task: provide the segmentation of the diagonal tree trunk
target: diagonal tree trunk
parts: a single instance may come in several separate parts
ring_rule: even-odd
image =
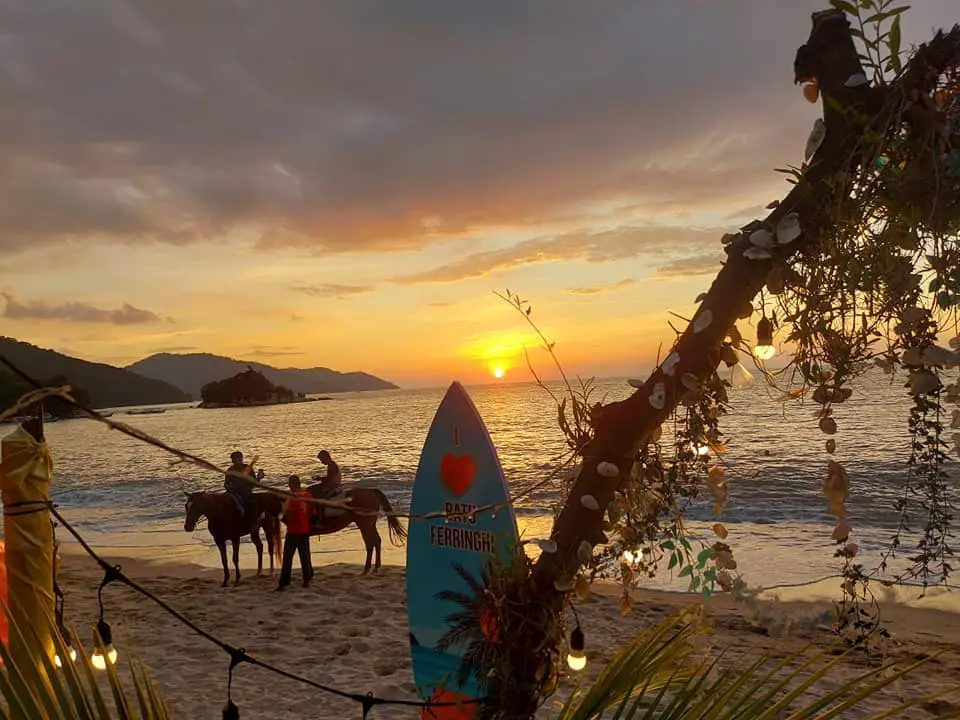
[[[593,438],[583,451],[583,465],[552,533],[558,551],[542,554],[534,567],[532,581],[537,603],[527,609],[530,614],[562,611],[569,583],[580,565],[579,551],[584,542],[594,546],[608,542],[602,528],[605,509],[614,498],[614,491],[627,479],[636,454],[675,409],[684,391],[681,379],[686,372],[705,380],[718,368],[722,343],[737,319],[741,317],[765,283],[774,264],[818,243],[821,229],[829,229],[828,209],[838,202],[831,180],[841,173],[855,170],[862,158],[858,144],[867,125],[885,129],[890,119],[881,117],[891,93],[903,93],[926,84],[932,53],[921,50],[895,85],[874,89],[866,83],[847,82],[863,72],[845,15],[837,9],[814,13],[809,41],[795,53],[795,82],[815,77],[821,93],[826,136],[800,181],[764,221],[750,225],[726,246],[727,259],[690,324],[672,349],[680,358],[673,368],[660,366],[630,398],[600,408],[593,419]],[[781,219],[796,213],[803,233],[795,242],[772,248],[774,259],[751,259],[743,254],[751,246],[748,233],[762,226],[774,231]],[[499,697],[499,718],[533,717],[537,700],[522,688],[536,687],[534,663],[526,663],[528,678],[513,677]],[[597,465],[610,462],[620,469],[620,478],[601,477]],[[525,638],[526,647],[537,647],[550,640],[545,636]],[[650,403],[655,392],[664,400]]]

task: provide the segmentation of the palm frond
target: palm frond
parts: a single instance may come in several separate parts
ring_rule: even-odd
[[[827,690],[819,691],[816,684],[833,673],[856,650],[850,649],[835,657],[824,651],[811,653],[809,646],[780,660],[766,655],[749,665],[718,670],[721,657],[703,661],[698,666],[692,662],[693,638],[698,626],[692,622],[669,618],[639,634],[618,652],[587,691],[574,693],[556,716],[556,720],[593,720],[609,716],[616,720],[772,720],[782,718],[793,720],[824,720],[839,717],[884,688],[912,672],[932,658],[926,658],[904,668],[882,665],[842,679]],[[959,689],[959,683],[932,696],[911,699],[876,712],[869,720],[902,717],[906,709]],[[940,717],[960,718],[959,710]]]
[[[58,634],[54,634],[54,654],[61,660],[59,668],[52,657],[46,653],[34,627],[20,628],[11,616],[6,606],[0,602],[0,610],[7,615],[10,642],[7,646],[0,643],[0,717],[25,718],[32,720],[167,720],[170,716],[162,698],[142,664],[131,661],[130,670],[134,688],[133,695],[128,691],[116,667],[110,664],[105,676],[92,667],[90,657],[78,639],[74,641],[78,659],[74,663],[70,659],[70,648]],[[110,688],[110,701],[105,698],[101,688],[104,683]],[[10,652],[10,647],[25,648],[26,652]]]

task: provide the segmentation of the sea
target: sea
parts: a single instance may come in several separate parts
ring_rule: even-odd
[[[827,456],[812,401],[782,403],[760,377],[748,388],[730,391],[730,413],[722,419],[730,500],[722,515],[740,572],[750,584],[766,587],[807,583],[836,574],[840,567],[830,535],[834,522],[821,486],[829,456],[844,464],[852,480],[848,507],[863,565],[874,568],[896,530],[899,518],[895,505],[904,490],[910,446],[908,417],[911,401],[902,381],[877,372],[857,381],[852,399],[836,407],[836,454]],[[327,448],[341,466],[346,486],[380,487],[397,510],[407,510],[422,445],[446,387],[334,394],[327,401],[254,408],[204,410],[189,404],[168,405],[162,414],[126,415],[130,408],[116,409],[114,416],[169,444],[226,467],[231,452],[239,449],[266,471],[265,482],[282,488],[291,473],[307,478],[323,469],[315,454]],[[222,476],[184,462],[87,418],[49,423],[46,430],[55,465],[52,496],[65,516],[94,547],[112,555],[135,555],[219,567],[219,556],[203,523],[193,533],[184,532],[185,491],[222,488]],[[554,474],[555,479],[514,503],[523,539],[548,538],[561,482],[555,472],[567,453],[552,394],[533,383],[502,383],[466,387],[492,436],[511,491],[517,495]],[[312,540],[315,563],[363,562],[361,535],[354,528]],[[684,509],[694,541],[712,542],[713,508],[707,495]],[[596,380],[594,400],[622,400],[633,391],[624,378]],[[404,564],[406,550],[390,546],[383,526],[385,564]],[[654,587],[681,589],[687,582],[665,573],[648,583]],[[256,563],[253,547],[245,541],[241,555],[243,568]],[[547,383],[554,396],[565,392],[562,383]],[[61,530],[59,538],[67,545],[72,540]]]

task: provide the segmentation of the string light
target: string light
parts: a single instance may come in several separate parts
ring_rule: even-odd
[[[768,360],[773,357],[776,352],[773,342],[773,326],[771,321],[764,315],[757,324],[757,344],[754,348],[754,355],[761,360]]]
[[[569,646],[570,650],[567,658],[567,662],[570,668],[575,671],[581,671],[586,667],[587,661],[584,651],[585,643],[584,635],[578,622],[572,633],[571,631]]]

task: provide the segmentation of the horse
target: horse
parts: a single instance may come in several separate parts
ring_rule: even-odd
[[[393,509],[388,499],[380,489],[354,488],[330,497],[326,495],[323,483],[316,483],[305,488],[314,498],[330,500],[349,500],[349,508],[335,508],[327,506],[316,506],[316,511],[324,520],[319,524],[311,524],[311,536],[331,534],[344,529],[351,524],[356,524],[361,533],[366,551],[366,559],[363,575],[368,574],[371,570],[371,563],[374,551],[376,551],[375,572],[381,567],[381,552],[382,540],[376,525],[381,510],[390,513]],[[388,514],[387,519],[390,539],[393,545],[401,547],[404,543],[408,533],[396,517]]]
[[[208,529],[219,549],[224,573],[222,587],[228,587],[229,577],[226,550],[227,539],[232,542],[235,585],[240,583],[239,558],[239,542],[241,537],[249,534],[257,550],[258,560],[257,576],[262,576],[263,546],[260,536],[260,528],[264,529],[267,541],[271,576],[274,570],[274,561],[281,562],[280,516],[282,512],[283,500],[277,495],[267,492],[253,493],[253,508],[257,518],[242,517],[236,499],[224,492],[199,492],[185,493],[186,497],[184,530],[189,533],[194,530],[200,518],[205,516],[208,520]]]

